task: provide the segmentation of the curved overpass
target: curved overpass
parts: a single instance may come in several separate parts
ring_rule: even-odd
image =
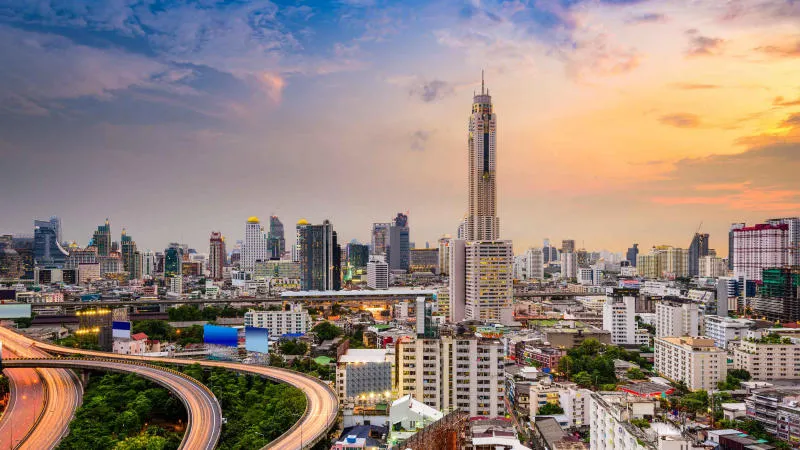
[[[24,450],[54,449],[60,440],[68,431],[69,424],[77,408],[82,402],[83,390],[80,382],[72,371],[64,369],[15,369],[7,372],[12,383],[11,402],[0,422],[0,442],[3,448],[16,448]],[[19,341],[23,337],[0,327],[4,352],[8,351],[18,357],[45,357],[49,355],[38,349]]]
[[[222,422],[221,408],[217,400],[208,388],[187,375],[168,369],[138,362],[117,360],[105,358],[17,358],[3,360],[3,368],[49,368],[102,370],[134,374],[152,381],[170,390],[183,402],[188,414],[187,428],[179,449],[194,449],[212,450],[217,444],[220,434]]]
[[[258,375],[274,381],[289,384],[303,391],[307,400],[306,410],[298,422],[284,434],[271,442],[265,448],[277,450],[292,450],[309,448],[324,438],[338,415],[338,400],[334,391],[326,384],[319,380],[298,372],[277,368],[216,361],[189,360],[173,358],[159,358],[124,355],[95,351],[73,349],[40,342],[18,334],[17,339],[26,341],[29,345],[50,353],[65,355],[80,355],[120,360],[158,363],[184,366],[194,364],[198,364],[204,367],[219,367],[245,374]]]

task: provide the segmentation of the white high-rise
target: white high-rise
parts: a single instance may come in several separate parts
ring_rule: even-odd
[[[733,258],[733,270],[736,277],[743,277],[747,280],[762,280],[762,270],[766,268],[782,267],[788,265],[790,242],[788,224],[758,224],[751,227],[746,227],[733,230],[734,253]]]
[[[466,243],[465,312],[465,319],[470,320],[478,320],[486,322],[499,322],[505,324],[513,322],[513,309],[512,305],[513,293],[513,250],[511,241],[472,241]]]
[[[465,239],[469,241],[487,240],[492,241],[499,239],[499,221],[496,208],[497,203],[496,176],[496,116],[493,112],[491,96],[485,88],[482,78],[481,93],[474,96],[469,125],[468,152],[469,178],[469,203]]]
[[[269,259],[271,254],[268,247],[268,237],[258,217],[252,216],[246,221],[245,238],[242,245],[240,265],[243,270],[252,272],[255,266],[255,262],[260,260],[265,261]]]

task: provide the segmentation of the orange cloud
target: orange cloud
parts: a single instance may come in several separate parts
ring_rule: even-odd
[[[267,72],[262,72],[259,77],[260,85],[266,94],[275,104],[281,103],[282,93],[286,85],[286,81],[280,74]]]

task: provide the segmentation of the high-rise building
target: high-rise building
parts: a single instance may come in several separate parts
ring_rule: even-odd
[[[96,247],[98,252],[98,256],[108,256],[112,250],[112,242],[110,224],[108,217],[104,224],[97,227],[97,228],[93,234],[92,241],[92,245]]]
[[[337,241],[337,236],[330,221],[326,220],[320,225],[313,225],[304,219],[297,222],[297,241],[299,248],[299,255],[301,267],[301,285],[303,290],[341,290],[341,251]]]
[[[681,336],[696,336],[700,335],[700,317],[698,304],[688,301],[682,301],[677,298],[661,299],[656,304],[656,337]]]
[[[439,239],[438,244],[439,251],[438,254],[438,266],[440,275],[448,275],[449,273],[450,246],[451,236],[449,235],[444,235]]]
[[[759,295],[751,300],[752,308],[755,315],[771,320],[790,322],[800,321],[800,267],[777,267],[762,270],[762,284]]]
[[[388,264],[382,261],[376,261],[370,261],[367,266],[367,287],[374,289],[388,289],[389,283],[389,271]]]
[[[220,232],[212,230],[209,243],[209,267],[211,279],[218,281],[223,280],[223,274],[226,261],[226,251],[224,238]]]
[[[61,246],[58,240],[58,231],[51,220],[44,221],[35,219],[34,224],[33,255],[35,266],[58,268],[63,267],[69,253]]]
[[[700,272],[700,258],[709,255],[709,234],[695,233],[688,250],[688,272],[689,276],[699,276]]]
[[[699,277],[707,277],[716,278],[724,276],[727,274],[727,265],[724,259],[709,255],[701,257],[699,263]]]
[[[758,224],[751,227],[744,227],[733,230],[734,237],[733,270],[736,277],[742,277],[746,280],[753,280],[760,281],[762,277],[762,269],[781,267],[788,265],[789,231],[789,225],[785,224]]]
[[[744,223],[732,223],[729,229],[729,241],[728,264],[728,270],[731,271],[734,269],[734,255],[735,251],[734,232],[745,227],[747,225]]]
[[[639,253],[638,244],[639,243],[634,243],[633,246],[627,249],[626,258],[627,261],[629,261],[631,266],[636,267],[637,265],[637,257]]]
[[[470,320],[508,324],[513,322],[513,275],[512,271],[513,263],[513,249],[511,241],[468,241],[466,245],[465,258],[466,262],[465,293],[465,319]]]
[[[390,223],[373,223],[371,235],[371,246],[373,255],[385,255],[387,247],[389,243],[389,229],[392,224]]]
[[[611,331],[611,342],[616,345],[631,345],[636,344],[636,334],[635,307],[638,290],[622,289],[615,288],[612,292],[608,293],[606,297],[606,301],[603,306],[603,329]]]
[[[450,305],[449,310],[451,322],[456,323],[463,321],[465,319],[466,299],[466,241],[462,239],[454,239],[450,241],[449,276],[449,297]]]
[[[543,280],[544,278],[544,254],[545,252],[543,248],[532,248],[527,249],[524,255],[524,263],[525,267],[524,271],[526,279]]]
[[[183,248],[179,243],[170,243],[170,246],[164,251],[164,274],[166,278],[182,276]]]
[[[137,261],[137,259],[141,258],[141,254],[137,252],[137,247],[136,243],[128,233],[124,227],[122,231],[120,243],[121,249],[121,255],[123,266],[123,270],[128,273],[129,279],[137,279],[141,278],[141,261]],[[137,265],[139,270],[137,271]]]
[[[575,251],[575,241],[573,240],[562,240],[562,246],[560,251],[563,253],[574,253]]]
[[[346,249],[346,255],[349,266],[356,268],[366,268],[369,261],[369,246],[353,242],[347,244]]]
[[[268,246],[270,255],[272,259],[280,259],[285,251],[285,245],[284,226],[277,216],[270,216],[270,228],[268,236]]]
[[[415,248],[410,250],[409,255],[409,272],[425,272],[436,273],[440,270],[438,268],[439,260],[439,249],[437,248],[432,249],[428,248],[421,249]]]
[[[390,270],[409,270],[410,256],[410,234],[407,215],[400,213],[399,212],[389,228],[389,240],[386,249],[387,260]]]
[[[468,206],[468,213],[465,239],[469,241],[495,241],[499,239],[499,219],[497,215],[496,165],[496,116],[493,111],[492,100],[482,81],[481,93],[473,97],[472,111],[469,121],[468,156],[469,175],[468,180],[469,189]]]
[[[142,253],[142,276],[145,277],[151,278],[155,277],[156,272],[156,254],[148,249],[146,252]]]
[[[270,253],[268,247],[268,240],[263,228],[258,217],[252,216],[246,221],[245,238],[242,245],[240,266],[243,271],[250,272],[254,269],[256,261],[265,261],[270,259]]]
[[[573,252],[561,252],[561,276],[565,279],[569,279],[576,278],[577,276],[578,265],[577,254]]]
[[[683,381],[690,390],[707,390],[716,388],[718,382],[725,379],[727,372],[727,355],[726,351],[716,346],[714,340],[710,338],[685,336],[687,337],[660,337],[655,339],[654,344],[655,349],[654,364],[656,371],[669,380],[676,382]]]
[[[788,264],[794,266],[800,266],[800,217],[788,217],[784,218],[769,219],[765,222],[772,225],[787,225],[788,229],[788,239],[787,256]]]
[[[63,238],[62,231],[61,219],[57,216],[51,216],[49,220],[51,227],[55,230],[56,236],[56,240],[59,244],[63,244],[64,242]]]
[[[640,276],[647,278],[669,278],[684,277],[688,276],[688,251],[685,249],[675,248],[668,245],[654,246],[648,255],[639,254],[637,257],[637,270]]]

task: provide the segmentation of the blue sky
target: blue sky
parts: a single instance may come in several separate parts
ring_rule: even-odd
[[[800,213],[800,193],[790,174],[797,168],[800,92],[800,1],[786,0],[687,1],[568,0],[403,2],[356,0],[335,2],[5,1],[0,11],[0,157],[4,162],[1,232],[29,232],[33,217],[62,216],[67,237],[85,245],[93,227],[109,216],[117,231],[124,225],[143,247],[158,249],[177,239],[203,249],[210,230],[220,230],[231,239],[241,238],[247,216],[278,214],[288,225],[303,217],[315,223],[329,217],[345,239],[366,240],[371,222],[388,220],[398,211],[410,211],[413,239],[419,244],[453,231],[466,206],[466,125],[472,93],[484,68],[500,120],[500,211],[503,236],[515,240],[518,252],[544,238],[575,238],[591,248],[623,249],[629,243],[686,245],[700,219],[721,236],[729,222]],[[769,177],[748,172],[755,158],[768,169]]]

